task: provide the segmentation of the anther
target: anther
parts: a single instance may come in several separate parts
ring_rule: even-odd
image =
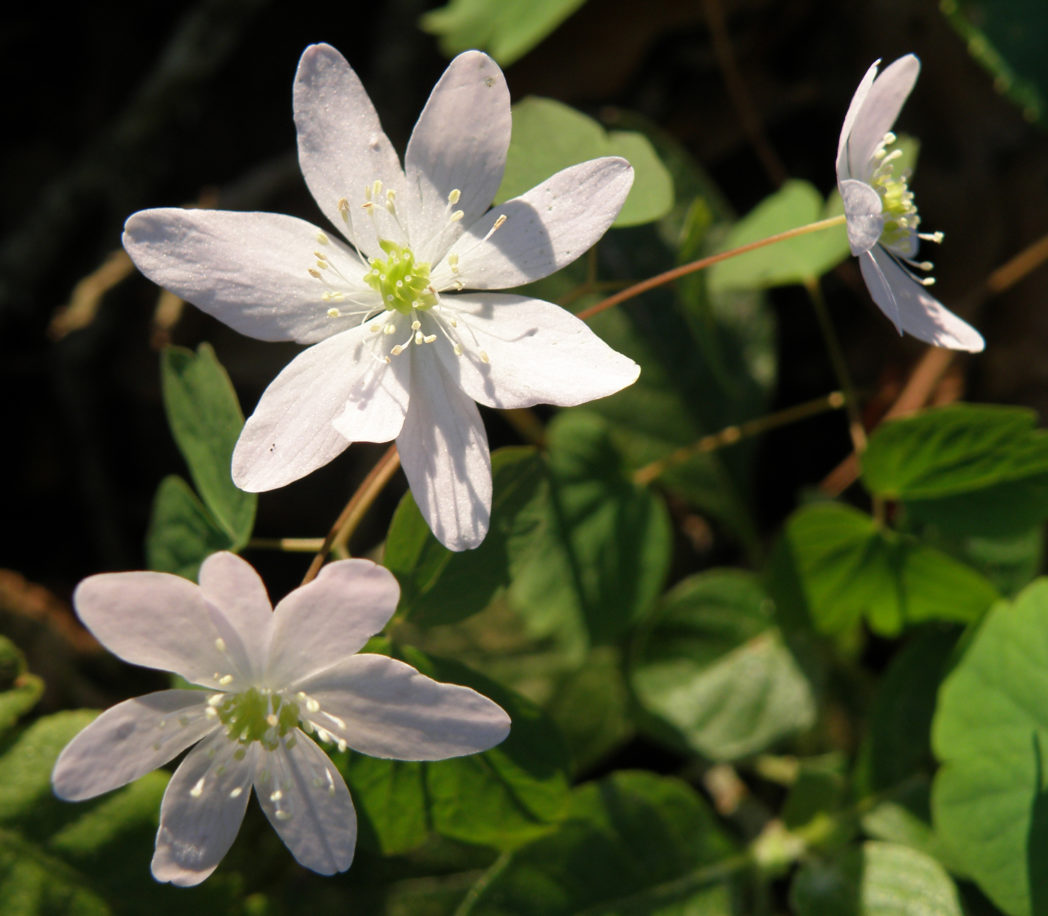
[[[329,245],[330,241],[326,234],[322,232],[318,231],[316,238],[319,244],[324,245]]]
[[[331,318],[341,318],[342,314],[339,309],[332,307],[327,310],[327,316]]]
[[[226,644],[224,640],[220,637],[216,638],[214,643],[217,650],[221,653],[226,653]]]
[[[449,204],[453,206],[457,204],[460,199],[461,195],[461,191],[456,188],[449,192],[447,199]]]
[[[198,798],[202,796],[204,785],[204,779],[202,776],[190,790],[189,794],[194,798]]]

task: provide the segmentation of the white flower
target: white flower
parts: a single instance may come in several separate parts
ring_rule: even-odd
[[[353,247],[302,220],[275,214],[169,209],[136,212],[125,225],[124,246],[144,274],[240,332],[256,338],[314,344],[290,363],[267,388],[241,434],[233,456],[233,479],[243,490],[262,491],[284,486],[334,459],[353,441],[381,442],[395,439],[415,499],[436,536],[452,550],[478,545],[488,529],[491,493],[490,458],[485,430],[474,401],[495,408],[519,408],[544,403],[568,406],[607,396],[636,381],[639,366],[610,348],[569,312],[528,296],[487,293],[542,278],[574,260],[600,239],[620,209],[632,183],[632,167],[619,157],[597,159],[563,170],[522,196],[489,210],[503,173],[511,126],[508,89],[496,63],[478,51],[458,55],[438,82],[417,122],[402,167],[357,76],[336,49],[316,44],[304,51],[294,83],[294,104],[300,167],[317,205]]]
[[[127,662],[173,672],[207,689],[167,689],[123,702],[103,713],[62,751],[51,775],[56,795],[68,800],[85,800],[129,783],[195,745],[175,771],[164,794],[152,870],[155,879],[185,886],[201,883],[217,866],[239,831],[252,786],[269,821],[300,864],[324,875],[346,870],[353,861],[357,821],[349,793],[338,771],[307,733],[369,755],[402,760],[436,760],[487,750],[507,737],[510,721],[499,706],[469,688],[435,682],[401,661],[374,654],[354,654],[385,625],[397,605],[399,590],[392,574],[367,560],[343,560],[326,566],[315,580],[291,593],[273,609],[257,572],[236,554],[220,553],[209,556],[200,569],[200,586],[165,573],[131,572],[91,576],[78,586],[74,597],[78,615],[102,644]]]
[[[984,340],[976,330],[948,310],[926,290],[933,279],[918,277],[916,272],[932,270],[931,262],[915,262],[920,239],[941,242],[942,233],[918,233],[919,216],[905,174],[895,174],[894,168],[901,151],[891,149],[897,137],[890,130],[918,77],[920,62],[912,53],[896,60],[877,76],[879,60],[870,67],[853,96],[840,135],[836,166],[839,189],[844,202],[850,248],[859,259],[861,272],[874,301],[899,330],[939,347],[976,352],[984,348]]]

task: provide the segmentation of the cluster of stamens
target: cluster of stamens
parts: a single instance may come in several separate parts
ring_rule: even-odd
[[[318,250],[313,251],[314,262],[307,272],[326,286],[320,300],[329,304],[327,316],[334,319],[359,315],[362,324],[370,322],[371,334],[386,336],[396,334],[401,327],[392,312],[410,318],[410,336],[390,348],[387,355],[378,357],[388,363],[391,356],[399,356],[411,346],[433,343],[442,335],[449,341],[456,356],[464,354],[455,329],[459,326],[454,317],[443,313],[440,307],[441,298],[432,278],[430,263],[417,261],[410,247],[391,240],[388,235],[406,238],[407,233],[398,213],[396,191],[376,180],[365,187],[365,199],[361,207],[374,222],[379,246],[386,257],[360,257],[365,269],[362,281],[379,296],[379,303],[349,293],[356,285],[337,268],[325,251],[332,243],[322,231],[317,233]],[[441,265],[441,288],[465,289],[460,274],[460,253],[449,253]],[[456,207],[462,195],[459,189],[453,189],[447,196],[443,225],[437,233],[437,240],[452,226],[462,220],[464,212]],[[339,198],[336,207],[352,238],[353,222],[350,204],[346,198]],[[485,242],[506,222],[506,216],[501,214],[478,244]],[[419,313],[432,313],[435,333],[426,333]],[[348,303],[356,307],[347,313],[333,303]],[[486,364],[489,360],[485,351],[478,351],[479,359]]]
[[[214,693],[207,702],[208,715],[218,719],[224,726],[226,736],[232,741],[245,746],[257,741],[267,750],[274,751],[288,734],[293,734],[286,744],[289,748],[294,746],[294,731],[298,728],[300,720],[299,705],[281,693],[262,688],[252,687],[239,693]],[[233,755],[238,759],[242,759],[246,750],[242,747]]]
[[[917,232],[920,220],[914,196],[908,185],[910,174],[908,169],[895,174],[895,164],[903,155],[902,149],[893,147],[897,140],[896,135],[889,130],[884,136],[872,155],[876,165],[869,182],[881,198],[883,223],[880,244],[900,257],[912,268],[927,272],[935,269],[931,261],[915,262],[908,256],[915,247],[911,244],[914,237],[940,244],[943,239],[943,232],[923,233]],[[926,287],[934,283],[934,277],[915,278]]]

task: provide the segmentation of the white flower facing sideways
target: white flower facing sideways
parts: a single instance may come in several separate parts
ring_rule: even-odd
[[[335,48],[314,44],[302,54],[293,91],[299,162],[308,187],[323,213],[348,242],[297,218],[275,214],[173,209],[141,210],[125,224],[124,246],[142,273],[238,331],[261,340],[290,340],[313,345],[292,361],[267,388],[239,438],[232,460],[233,479],[242,490],[263,491],[286,485],[332,460],[353,441],[396,441],[402,465],[421,512],[440,541],[455,551],[479,545],[489,526],[491,492],[490,453],[476,402],[495,408],[520,408],[542,403],[571,406],[612,394],[636,380],[640,367],[609,347],[568,311],[536,298],[487,292],[541,279],[576,259],[599,239],[615,219],[633,182],[632,166],[617,156],[592,160],[563,170],[520,197],[489,210],[503,175],[511,128],[509,92],[500,69],[487,55],[473,51],[456,56],[436,85],[412,133],[402,166],[358,77]]]
[[[346,870],[352,862],[356,838],[356,815],[344,780],[310,735],[372,756],[403,760],[437,760],[483,751],[501,742],[509,732],[510,718],[498,705],[469,688],[436,682],[405,663],[378,654],[354,654],[388,622],[400,593],[392,573],[366,560],[341,560],[324,567],[314,581],[293,591],[273,609],[255,569],[234,554],[218,552],[201,565],[199,586],[174,575],[151,572],[108,573],[87,578],[73,595],[78,615],[102,644],[125,661],[176,673],[205,689],[170,689],[127,700],[103,713],[68,744],[55,764],[51,781],[59,798],[82,801],[132,782],[194,745],[172,776],[163,797],[152,870],[156,880],[187,886],[200,883],[214,870],[236,837],[253,787],[269,821],[300,864],[324,875]]]
[[[974,352],[984,350],[984,340],[976,330],[948,310],[926,290],[934,280],[918,274],[932,270],[932,263],[915,261],[920,240],[942,242],[942,233],[918,233],[919,218],[913,195],[908,186],[908,175],[895,173],[895,165],[902,152],[892,148],[896,138],[891,129],[916,80],[921,66],[918,58],[911,54],[894,61],[878,76],[879,60],[869,68],[851,100],[840,135],[836,165],[838,185],[844,204],[851,253],[859,258],[861,272],[874,301],[899,331],[940,347]]]

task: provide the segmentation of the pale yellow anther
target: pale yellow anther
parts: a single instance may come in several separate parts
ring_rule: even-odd
[[[437,334],[432,334],[424,337],[423,340],[426,343],[433,343],[437,338]]]
[[[396,331],[396,326],[392,323],[387,323],[382,330],[385,335],[393,335]]]
[[[218,683],[223,686],[230,684],[234,679],[231,674],[226,674],[219,678],[218,679]]]
[[[203,794],[204,782],[204,778],[202,777],[194,784],[189,793],[193,798],[199,798]]]
[[[243,788],[238,786],[232,789],[229,793],[229,798],[235,799],[239,797],[243,792]]]
[[[421,345],[425,340],[424,336],[420,330],[415,332],[414,341],[416,345]]]
[[[215,646],[217,650],[221,653],[226,653],[226,644],[224,640],[220,637],[215,639]]]
[[[449,218],[449,222],[456,222],[461,220],[464,216],[464,212],[461,210],[455,210],[450,214]]]
[[[414,319],[411,324],[411,329],[416,332],[421,327],[421,323],[418,319]]]
[[[329,245],[330,241],[326,234],[322,232],[318,231],[316,238],[319,244],[324,245]]]
[[[447,200],[450,205],[454,206],[459,202],[461,195],[461,191],[456,188],[449,192]]]
[[[479,356],[482,362],[486,364],[490,364],[490,360],[487,353],[483,350],[479,352]]]
[[[401,355],[404,351],[404,347],[399,344],[393,347],[390,352],[393,356],[397,356]]]
[[[271,802],[279,802],[283,797],[283,791],[279,788],[270,793],[269,798]]]
[[[342,314],[339,309],[332,307],[327,310],[327,316],[331,318],[341,318]]]
[[[453,346],[453,351],[456,356],[462,356],[463,351],[461,345],[456,342]]]
[[[313,268],[309,268],[308,273],[312,276],[317,279],[323,278],[319,271]]]

